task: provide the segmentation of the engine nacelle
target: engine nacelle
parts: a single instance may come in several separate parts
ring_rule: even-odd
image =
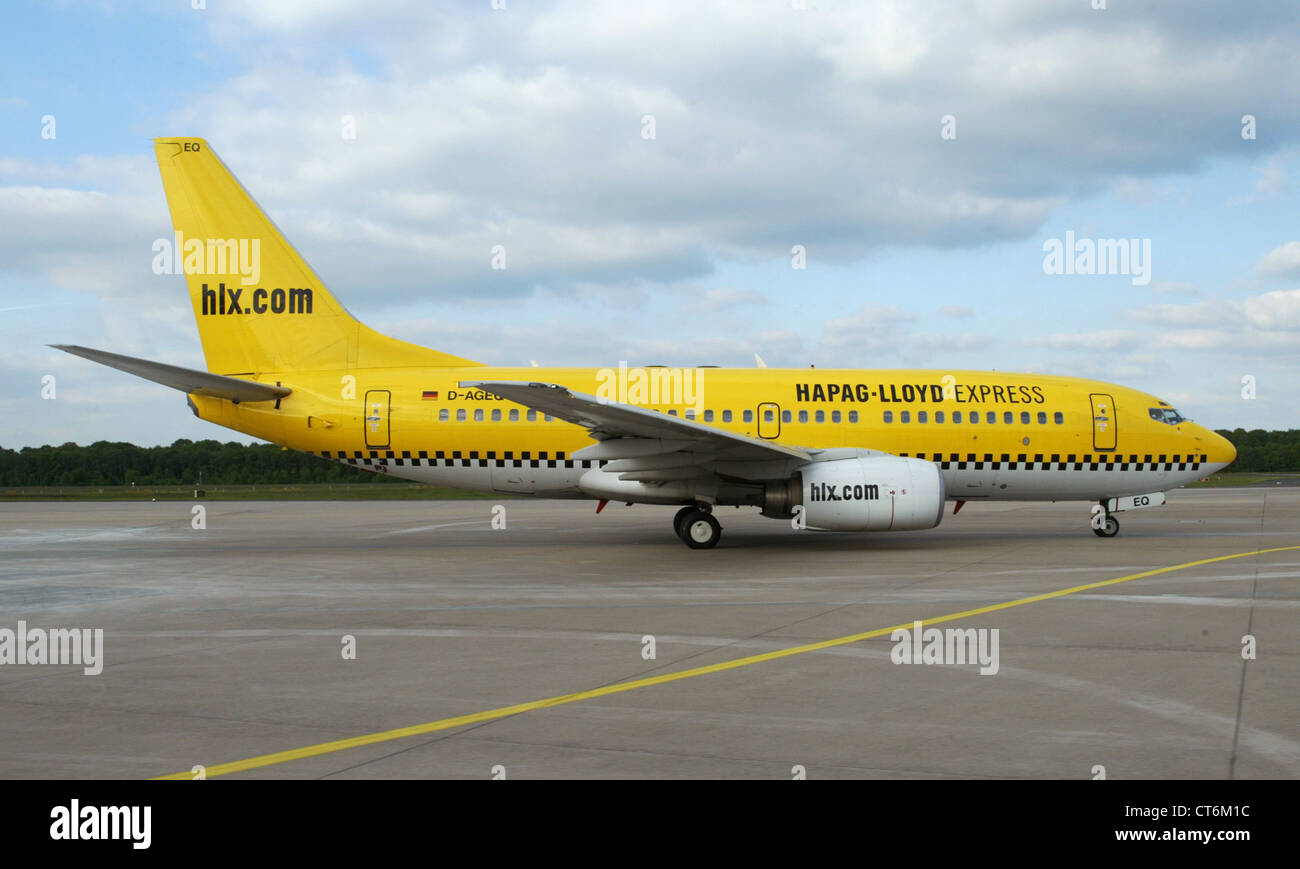
[[[808,527],[826,530],[861,531],[918,530],[937,526],[942,518],[946,495],[944,479],[936,464],[923,460],[893,456],[867,456],[812,463],[800,468],[803,517]]]

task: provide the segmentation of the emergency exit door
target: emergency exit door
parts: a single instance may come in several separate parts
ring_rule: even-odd
[[[1117,416],[1114,405],[1113,398],[1107,394],[1090,394],[1093,424],[1094,450],[1115,450],[1117,445]]]
[[[757,428],[759,437],[767,439],[774,439],[780,436],[780,408],[776,403],[766,402],[758,405],[757,410],[758,417]]]
[[[386,448],[390,445],[390,390],[368,390],[365,395],[365,406],[364,429],[366,446],[373,449]]]

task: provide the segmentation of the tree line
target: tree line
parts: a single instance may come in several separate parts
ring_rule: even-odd
[[[1217,430],[1217,433],[1228,439],[1237,449],[1238,455],[1228,470],[1236,472],[1258,472],[1267,473],[1300,471],[1300,430],[1294,429],[1284,431],[1246,430],[1238,428],[1234,430]]]
[[[0,486],[190,485],[199,483],[217,485],[369,482],[378,483],[395,482],[389,475],[375,474],[295,450],[285,450],[275,445],[181,439],[167,446],[142,447],[127,443],[101,441],[85,446],[69,443],[13,450],[0,448]],[[1272,431],[1239,429],[1218,431],[1236,446],[1239,456],[1229,469],[1238,472],[1300,472],[1300,430]]]
[[[168,446],[143,447],[128,443],[100,441],[84,447],[71,442],[58,446],[29,447],[18,450],[0,449],[0,486],[200,485],[331,483],[386,483],[395,481],[385,474],[377,474],[295,450],[285,450],[277,445],[180,439]]]

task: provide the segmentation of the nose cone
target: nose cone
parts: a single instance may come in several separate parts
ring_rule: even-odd
[[[1205,445],[1205,450],[1207,457],[1207,464],[1218,466],[1216,470],[1226,466],[1236,459],[1237,453],[1236,447],[1227,439],[1212,431],[1206,430],[1202,436],[1202,441]]]

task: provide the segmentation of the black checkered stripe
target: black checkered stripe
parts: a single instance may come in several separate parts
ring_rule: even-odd
[[[1145,455],[1140,458],[1135,454],[1062,455],[1058,454],[1019,454],[1014,457],[1010,454],[984,454],[932,453],[927,457],[944,469],[966,470],[971,469],[1046,471],[1085,470],[1126,471],[1197,470],[1209,459],[1206,454]],[[927,453],[916,453],[915,458],[926,459]],[[908,457],[908,453],[899,453],[903,457]]]
[[[340,460],[352,465],[362,466],[431,467],[567,468],[571,469],[599,467],[607,462],[598,460],[574,460],[566,457],[566,453],[562,451],[552,454],[548,451],[541,451],[534,454],[530,451],[522,451],[517,455],[512,451],[506,451],[498,455],[496,451],[432,451],[415,451],[371,450],[367,451],[323,451],[318,454],[325,458]]]

